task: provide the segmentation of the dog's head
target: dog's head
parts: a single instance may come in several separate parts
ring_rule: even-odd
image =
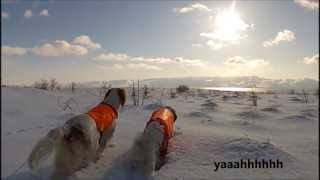
[[[120,101],[120,105],[123,106],[124,106],[124,105],[126,101],[126,92],[124,88],[112,88],[110,89],[109,89],[107,93],[105,95],[104,99],[107,99],[110,94],[115,91],[118,96]]]
[[[176,111],[171,107],[169,106],[165,106],[165,108],[169,109],[172,113],[174,117],[174,123],[176,121],[177,117]]]

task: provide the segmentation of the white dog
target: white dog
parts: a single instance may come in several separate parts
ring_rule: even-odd
[[[108,170],[102,179],[104,180],[108,179],[109,180],[117,179],[118,180],[145,180],[150,179],[153,172],[160,169],[166,161],[166,157],[168,145],[169,141],[173,135],[174,125],[177,118],[176,112],[170,107],[167,106],[159,108],[153,112],[151,117],[146,126],[143,133],[137,137],[133,145],[130,150],[117,159],[115,164]]]
[[[126,96],[125,90],[121,88],[111,88],[106,94],[102,102],[87,113],[76,116],[66,122],[63,127],[58,127],[52,130],[35,145],[28,159],[28,164],[32,171],[37,170],[40,166],[41,162],[48,158],[50,154],[54,151],[54,169],[50,179],[54,180],[59,180],[66,179],[73,176],[75,172],[87,166],[91,162],[96,162],[100,157],[107,144],[112,137],[116,126],[116,120],[120,106],[123,106],[125,102]]]

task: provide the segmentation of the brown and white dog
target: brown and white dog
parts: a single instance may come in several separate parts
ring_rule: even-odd
[[[115,179],[120,180],[148,180],[151,176],[155,170],[159,170],[163,166],[165,162],[168,149],[169,142],[173,135],[174,128],[174,124],[177,118],[176,113],[174,109],[168,106],[160,107],[153,112],[149,120],[146,125],[143,133],[137,137],[133,145],[130,150],[122,155],[117,161],[104,175],[102,179],[105,180],[111,180]]]
[[[58,127],[52,130],[35,145],[28,159],[28,165],[32,171],[36,171],[40,166],[41,162],[48,158],[50,154],[54,151],[54,169],[51,178],[55,180],[62,179],[66,179],[73,176],[75,172],[87,166],[91,162],[96,162],[100,157],[107,144],[112,137],[115,130],[119,107],[124,105],[126,98],[125,90],[121,88],[111,88],[106,94],[102,102],[88,112],[74,117],[68,120],[62,127]]]

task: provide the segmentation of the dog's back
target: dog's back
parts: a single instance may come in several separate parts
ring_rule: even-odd
[[[125,102],[125,90],[121,88],[112,88],[107,92],[103,101],[90,111],[85,114],[82,114],[72,118],[65,123],[63,127],[59,127],[52,130],[36,144],[31,153],[28,160],[28,164],[32,171],[34,171],[38,169],[43,161],[48,158],[51,153],[55,152],[54,161],[55,159],[54,171],[52,179],[61,179],[67,176],[71,176],[78,170],[86,166],[91,162],[96,162],[99,158],[99,156],[103,151],[107,141],[111,138],[115,128],[115,119],[117,119],[117,112],[120,106],[123,106]],[[105,118],[106,116],[111,118]],[[100,121],[102,120],[108,120],[106,121]]]
[[[98,148],[98,144],[97,139],[99,139],[99,134],[96,130],[95,122],[91,120],[89,116],[85,114],[80,115],[76,116],[66,122],[66,123],[63,127],[59,127],[52,130],[47,134],[47,136],[40,140],[33,149],[31,154],[28,160],[29,167],[34,171],[40,167],[41,162],[45,160],[51,153],[55,152],[54,161],[54,167],[53,177],[62,177],[70,175],[76,171],[86,166],[91,162],[97,160],[96,152]]]
[[[120,180],[147,180],[151,179],[151,175],[159,162],[159,152],[160,144],[163,138],[163,131],[159,122],[151,122],[145,130],[145,131],[137,136],[133,145],[127,152],[121,155],[118,159],[114,161],[114,163],[110,169],[104,174],[103,180],[111,180],[115,179]]]
[[[82,114],[71,119],[67,122],[67,126],[69,126],[70,132],[68,135],[64,136],[63,140],[57,147],[56,153],[55,160],[56,173],[60,174],[71,175],[76,171],[87,166],[90,162],[94,162],[98,160],[97,154],[96,152],[98,148],[98,144],[97,139],[99,139],[99,135],[96,129],[95,123],[91,120],[89,116],[85,114]]]

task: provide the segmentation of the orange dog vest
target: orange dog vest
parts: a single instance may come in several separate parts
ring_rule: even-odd
[[[101,132],[102,132],[106,129],[112,124],[113,120],[117,118],[118,116],[117,112],[111,105],[107,104],[99,104],[96,106],[88,112],[87,113],[95,122],[98,130]]]
[[[153,112],[151,116],[151,118],[147,123],[146,127],[153,121],[158,121],[163,127],[164,133],[164,137],[160,147],[160,156],[164,157],[167,153],[167,149],[168,147],[169,141],[173,134],[174,122],[174,115],[172,111],[165,107],[160,107],[160,108]]]

